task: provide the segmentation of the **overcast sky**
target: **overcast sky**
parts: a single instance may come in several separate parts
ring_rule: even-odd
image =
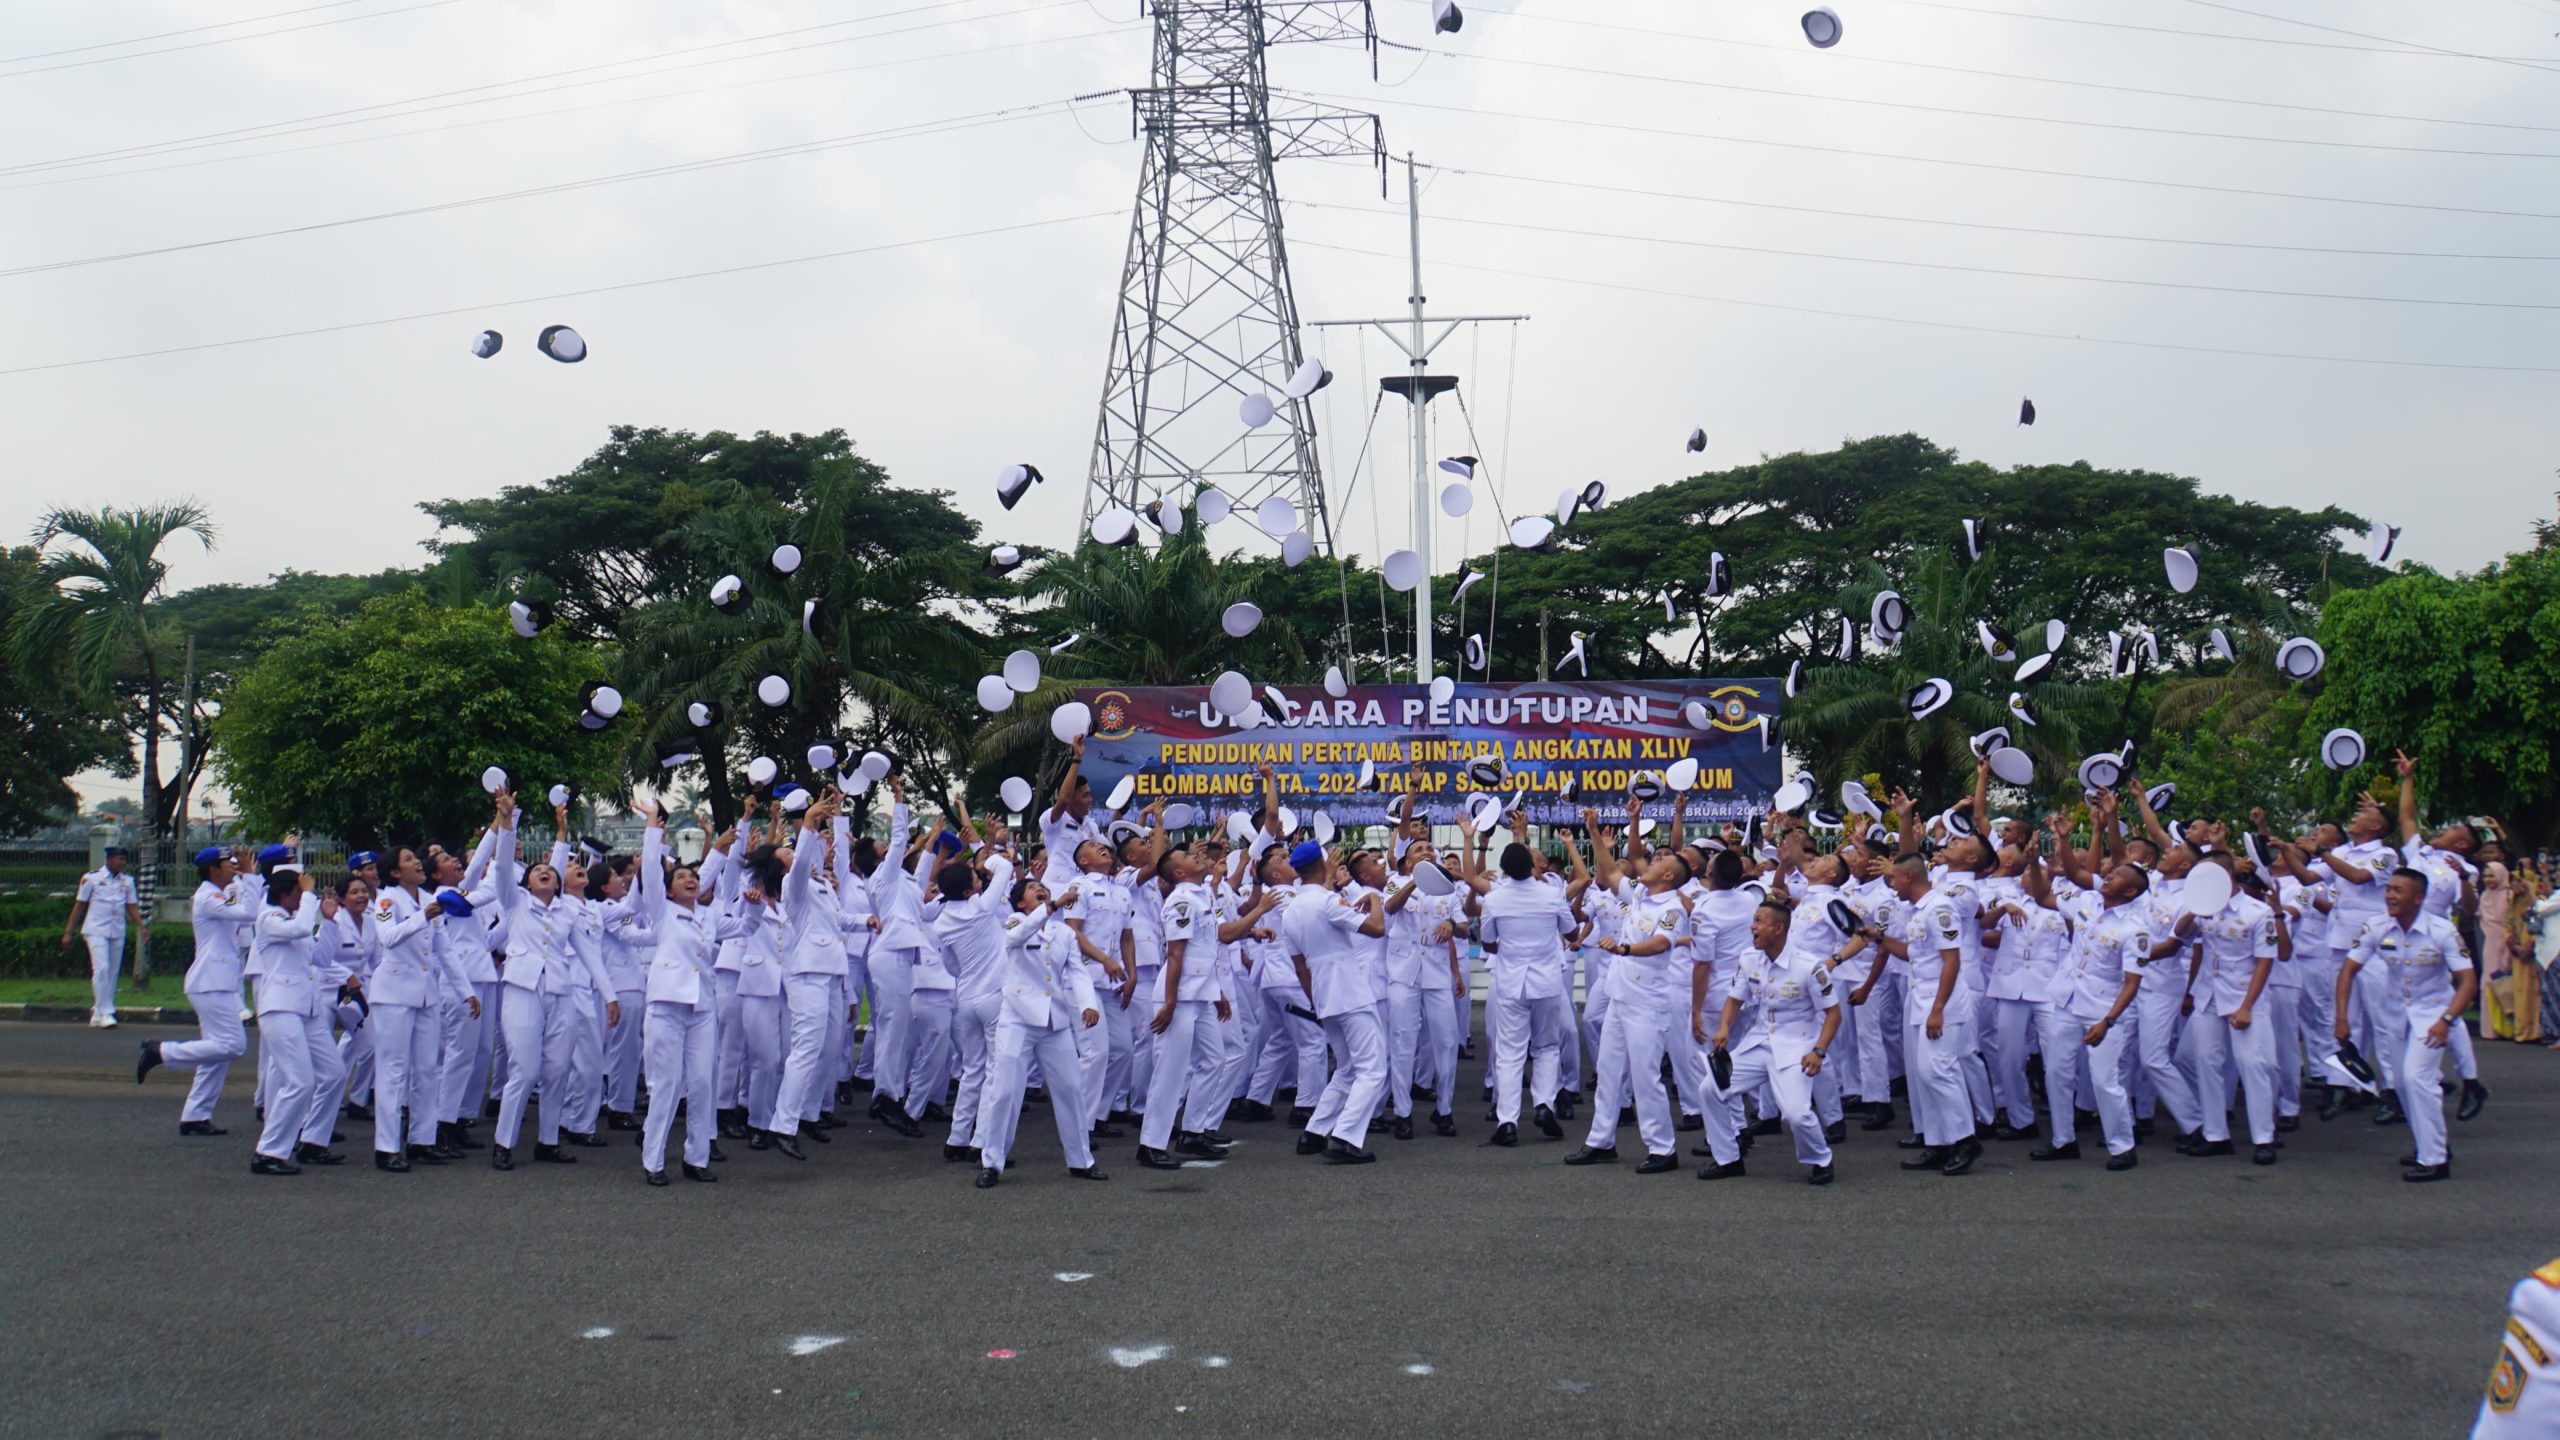
[[[0,529],[22,535],[44,508],[204,499],[225,528],[212,554],[177,551],[174,585],[418,563],[429,528],[414,502],[535,481],[573,466],[617,422],[750,432],[844,428],[903,483],[947,488],[999,538],[1052,539],[1075,526],[1139,156],[1122,96],[956,129],[605,184],[554,187],[1144,84],[1149,40],[1135,0],[162,0],[17,0],[0,22],[0,426],[11,442]],[[1432,36],[1425,0],[1379,0],[1386,49],[1377,82],[1357,51],[1278,50],[1273,83],[1374,108],[1392,149],[1450,169],[1425,180],[1425,283],[1435,310],[1534,316],[1453,340],[1438,367],[1465,376],[1485,455],[1516,511],[1590,478],[1642,489],[1694,469],[1680,441],[1703,424],[1713,466],[1908,430],[1995,465],[2068,461],[2179,472],[2244,499],[2354,508],[2407,526],[2403,555],[2449,569],[2481,565],[2553,512],[2560,191],[2560,0],[1980,0],[1837,0],[1847,37],[1828,52],[1805,44],[1792,0],[1470,0],[1462,34]],[[1358,165],[1283,166],[1300,311],[1308,320],[1389,313],[1404,300],[1403,222]],[[1349,482],[1386,346],[1338,331],[1310,342],[1345,379],[1320,397],[1340,533],[1367,556],[1408,543],[1402,475]],[[910,247],[531,304],[527,298],[923,239]],[[991,497],[998,466],[1033,459],[1051,479],[1008,516]],[[544,324],[575,324],[593,355],[571,368],[532,352]],[[66,363],[340,325],[336,332],[87,365]],[[495,361],[466,350],[484,325],[509,336]],[[1392,410],[1376,443],[1400,456]]]

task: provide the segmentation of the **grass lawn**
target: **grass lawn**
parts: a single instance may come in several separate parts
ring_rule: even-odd
[[[0,979],[0,1003],[26,1003],[88,1006],[92,1000],[91,983],[85,978],[66,978]],[[146,989],[137,985],[129,978],[120,980],[117,993],[118,1006],[192,1009],[175,976],[162,976]]]

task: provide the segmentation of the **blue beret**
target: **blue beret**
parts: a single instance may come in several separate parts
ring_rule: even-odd
[[[293,847],[279,843],[266,846],[257,851],[256,862],[262,866],[284,863],[295,859],[295,851]]]
[[[190,862],[199,868],[219,864],[225,853],[220,846],[208,846],[195,853]]]
[[[367,850],[354,853],[347,859],[347,868],[351,870],[361,869],[369,865],[378,865],[380,857],[377,852]]]
[[[103,855],[107,857],[116,857],[125,856],[129,853],[123,846],[109,845],[103,848]]]
[[[949,831],[944,831],[936,839],[934,847],[937,854],[956,855],[963,849],[963,842],[959,836]]]
[[[1290,852],[1290,862],[1293,867],[1303,870],[1321,859],[1324,853],[1323,846],[1318,842],[1309,840],[1300,842]]]
[[[457,891],[450,889],[438,891],[434,899],[441,906],[444,914],[453,918],[468,919],[473,913],[474,907]]]

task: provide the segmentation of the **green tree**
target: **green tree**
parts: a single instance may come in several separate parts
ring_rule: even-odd
[[[130,753],[112,707],[88,691],[54,682],[23,662],[13,646],[0,646],[0,715],[15,741],[0,757],[0,835],[19,834],[76,815],[79,799],[66,779],[90,767],[131,769]],[[23,605],[39,596],[40,555],[32,546],[0,551],[0,637],[12,631]]]
[[[2318,815],[2330,789],[2316,759],[2316,737],[2304,735],[2311,702],[2296,690],[2263,695],[2251,691],[2222,698],[2198,713],[2192,726],[2172,731],[2164,727],[2154,756],[2140,776],[2146,783],[2172,782],[2178,789],[2169,813],[2176,818],[2221,819],[2241,830],[2253,808],[2264,807],[2279,830],[2296,834]]]
[[[353,617],[314,616],[302,621],[236,677],[214,729],[215,765],[253,835],[315,829],[363,846],[438,838],[457,844],[486,813],[479,775],[490,764],[504,768],[538,815],[544,789],[565,781],[592,795],[617,794],[620,781],[616,735],[582,731],[577,724],[583,684],[605,676],[604,658],[594,647],[561,633],[521,640],[496,607],[439,608],[419,590],[369,600]]]
[[[113,700],[129,737],[138,743],[144,819],[138,882],[147,901],[174,817],[204,761],[203,710],[176,694],[181,643],[174,626],[156,622],[150,608],[165,586],[169,567],[162,548],[180,534],[192,535],[209,550],[216,538],[209,512],[192,502],[122,510],[51,510],[36,526],[37,590],[12,619],[11,638],[20,667],[63,680],[94,698]],[[175,772],[164,775],[159,761],[163,726],[175,724],[185,742]],[[137,970],[147,980],[147,932]],[[151,907],[142,908],[147,931]]]
[[[2450,577],[2415,569],[2365,590],[2340,593],[2327,603],[2317,637],[2330,658],[2305,733],[2314,737],[2337,725],[2355,728],[2368,742],[2370,761],[2365,768],[2336,777],[2328,798],[2337,805],[2388,776],[2387,757],[2396,748],[2416,758],[2420,798],[2437,815],[2485,813],[2503,818],[2527,843],[2548,843],[2560,825],[2560,549],[2538,549],[2516,554],[2473,575]]]

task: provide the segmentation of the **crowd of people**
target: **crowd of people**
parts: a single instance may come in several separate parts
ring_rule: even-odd
[[[1475,1049],[1476,967],[1485,970],[1484,1145],[1580,1133],[1564,1164],[1612,1165],[1632,1128],[1637,1174],[1679,1171],[1684,1130],[1701,1180],[1744,1177],[1755,1140],[1784,1135],[1804,1181],[1826,1185],[1850,1128],[1895,1136],[1905,1170],[1964,1175],[1994,1142],[2021,1142],[2030,1161],[2134,1169],[2146,1142],[2275,1165],[2307,1112],[2408,1128],[2403,1180],[2452,1176],[2443,1062],[2451,1056],[2458,1123],[2487,1105],[2465,1016],[2483,983],[2464,931],[2499,938],[2555,902],[2534,899],[2473,821],[2424,830],[2405,759],[2395,817],[2367,796],[2343,822],[2284,836],[2266,820],[2171,822],[2132,777],[2041,825],[1992,813],[1988,772],[1932,820],[1901,792],[1718,827],[1647,817],[1651,788],[1536,845],[1518,807],[1477,807],[1444,849],[1423,809],[1434,778],[1414,768],[1367,847],[1285,812],[1267,765],[1257,808],[1178,840],[1159,805],[1107,814],[1080,773],[1082,742],[1031,836],[957,806],[922,827],[893,768],[885,839],[853,834],[837,789],[771,785],[690,864],[669,853],[666,814],[649,804],[637,855],[578,842],[558,805],[545,851],[503,785],[476,845],[361,852],[319,886],[295,843],[198,853],[189,993],[200,1038],[143,1044],[136,1071],[191,1069],[179,1133],[212,1137],[228,1068],[257,1046],[258,1175],[340,1164],[340,1122],[370,1122],[374,1168],[395,1175],[481,1153],[496,1170],[570,1162],[628,1132],[647,1184],[664,1185],[681,1121],[680,1174],[712,1183],[733,1145],[802,1163],[856,1112],[967,1167],[979,1188],[1004,1181],[1027,1099],[1046,1099],[1070,1176],[1102,1181],[1096,1146],[1135,1135],[1134,1162],[1161,1169],[1224,1156],[1231,1126],[1286,1123],[1300,1153],[1343,1166],[1375,1161],[1374,1138],[1459,1135],[1459,1058]],[[2534,957],[2500,949],[2507,1006]]]

